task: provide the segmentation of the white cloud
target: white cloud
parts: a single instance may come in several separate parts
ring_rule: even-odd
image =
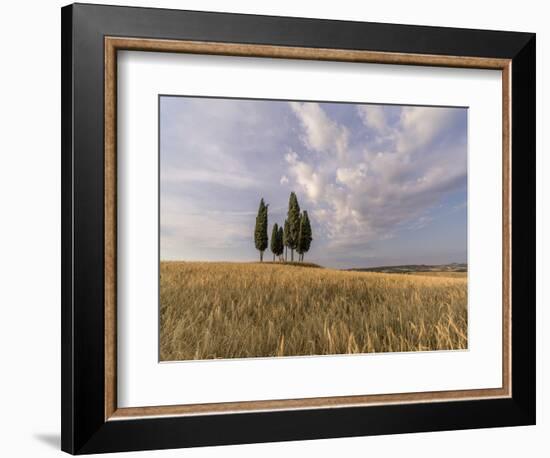
[[[283,175],[280,179],[280,184],[283,185],[288,183],[289,181],[288,177],[285,175]]]
[[[357,105],[357,111],[361,119],[365,125],[371,128],[375,129],[381,133],[388,130],[388,126],[385,113],[383,106],[375,105]]]
[[[439,135],[445,132],[447,128],[451,126],[458,113],[457,109],[440,108],[432,107],[403,107],[400,121],[401,127],[397,140],[397,147],[399,151],[403,151],[412,150],[424,147],[432,141]]]
[[[333,247],[355,249],[375,240],[390,238],[401,228],[421,229],[431,222],[430,210],[436,207],[443,197],[465,185],[466,167],[465,127],[456,127],[464,119],[462,110],[452,109],[416,107],[404,107],[392,122],[382,106],[363,106],[357,108],[357,115],[370,130],[369,143],[363,146],[360,154],[350,148],[346,140],[347,153],[337,157],[323,156],[313,157],[292,152],[286,155],[289,174],[315,207],[312,213],[317,222],[323,226]],[[334,122],[323,111],[323,125],[334,126]],[[312,109],[301,106],[298,113],[309,112],[318,113],[317,107]],[[302,121],[306,137],[312,137],[306,122]]]
[[[348,147],[349,137],[349,132],[347,128],[330,119],[318,103],[311,103],[289,102],[292,109],[300,121],[304,130],[304,134],[302,138],[305,145],[310,149],[318,152],[331,153],[335,153],[340,157],[344,156]]]
[[[355,186],[361,183],[366,176],[367,171],[368,167],[365,163],[359,163],[356,168],[338,168],[336,171],[336,180],[342,184],[350,186]]]
[[[289,172],[294,178],[297,184],[306,192],[307,196],[312,202],[316,202],[323,193],[325,184],[322,174],[316,171],[313,166],[302,161],[298,157],[296,153],[291,151],[285,155],[285,159],[289,166]]]

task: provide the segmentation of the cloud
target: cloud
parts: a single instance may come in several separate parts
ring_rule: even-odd
[[[348,146],[349,136],[349,130],[345,127],[330,119],[318,103],[311,103],[289,102],[291,108],[298,118],[304,130],[304,134],[302,140],[307,148],[318,152],[329,153],[337,153],[341,158],[345,154]]]
[[[288,183],[289,181],[288,177],[285,175],[283,175],[280,179],[280,184],[283,185]]]
[[[365,163],[359,163],[356,168],[338,168],[336,171],[336,178],[337,182],[347,186],[355,186],[361,183],[365,179],[368,168]]]
[[[315,206],[313,214],[318,224],[322,225],[332,247],[354,249],[374,241],[393,237],[400,230],[425,228],[432,220],[430,213],[447,196],[466,187],[466,135],[465,110],[449,108],[415,107],[402,107],[394,117],[395,107],[373,106],[358,106],[356,113],[363,125],[369,129],[368,141],[362,143],[360,149],[350,141],[346,143],[347,150],[335,160],[334,155],[315,158],[293,151],[286,155],[289,176],[293,177],[297,186]],[[338,125],[324,113],[323,124],[331,126]],[[310,137],[309,128],[302,122],[305,136]],[[301,117],[306,108],[302,107],[297,115]]]
[[[229,174],[222,170],[210,169],[170,169],[163,172],[163,182],[167,184],[174,183],[178,184],[191,183],[200,183],[220,186],[230,188],[242,189],[257,188],[261,187],[262,183],[251,174],[242,172]]]
[[[179,199],[166,197],[161,200],[162,223],[161,227],[162,247],[164,252],[177,253],[192,249],[220,249],[230,245],[235,245],[236,241],[242,241],[250,231],[250,221],[254,220],[255,212],[221,211],[210,211]]]
[[[399,151],[409,151],[425,147],[441,135],[445,135],[454,122],[459,121],[463,110],[452,108],[424,107],[405,107],[402,111],[400,122],[400,130],[398,134],[397,147]]]
[[[388,130],[388,126],[385,112],[383,106],[375,105],[357,105],[357,111],[363,123],[367,126],[377,130],[380,133],[384,132]]]
[[[322,174],[316,171],[314,166],[311,165],[298,159],[298,156],[295,152],[291,151],[285,155],[285,159],[289,166],[288,173],[294,177],[295,181],[305,192],[310,201],[315,202],[323,195],[325,184]]]

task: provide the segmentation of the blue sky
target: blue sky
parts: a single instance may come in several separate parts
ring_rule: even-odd
[[[253,242],[254,223],[260,197],[269,203],[269,235],[273,223],[283,224],[286,215],[289,193],[296,192],[301,208],[307,210],[311,220],[314,240],[305,260],[336,268],[404,264],[466,262],[467,243],[467,108],[456,108],[301,102],[160,96],[160,230],[161,260],[253,261],[259,258]]]

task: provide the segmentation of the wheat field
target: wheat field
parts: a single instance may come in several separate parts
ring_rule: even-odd
[[[467,345],[467,275],[415,275],[366,272],[351,272],[273,263],[237,263],[160,262],[160,361],[258,357],[466,349]]]

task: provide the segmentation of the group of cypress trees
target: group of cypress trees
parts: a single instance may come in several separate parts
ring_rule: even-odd
[[[289,204],[287,218],[282,227],[275,223],[272,229],[270,248],[273,254],[273,261],[278,257],[280,261],[288,261],[288,249],[290,249],[290,261],[294,262],[294,250],[299,254],[298,261],[303,261],[305,253],[309,251],[313,239],[311,225],[307,211],[301,212],[299,204],[295,193],[291,192],[289,199]],[[263,254],[268,246],[268,206],[262,198],[260,204],[256,220],[255,230],[254,234],[255,246],[260,252],[260,261],[263,262]]]

